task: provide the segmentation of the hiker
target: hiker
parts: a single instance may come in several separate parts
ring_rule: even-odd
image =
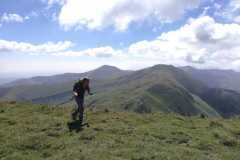
[[[83,121],[84,105],[84,99],[85,91],[87,91],[89,95],[93,95],[92,94],[90,91],[89,82],[90,84],[90,79],[88,78],[82,78],[84,79],[80,80],[74,84],[73,88],[73,92],[75,100],[77,104],[77,108],[76,109],[72,114],[73,121],[74,119],[75,121],[77,116],[79,113],[79,120],[81,124]]]

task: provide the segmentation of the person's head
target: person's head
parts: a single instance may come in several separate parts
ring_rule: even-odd
[[[89,85],[90,79],[85,77],[85,78],[82,79],[83,85],[84,87],[88,87]]]

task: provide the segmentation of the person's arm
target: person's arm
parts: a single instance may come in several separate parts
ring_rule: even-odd
[[[73,90],[73,94],[74,96],[78,96],[77,89],[77,84],[74,84]]]

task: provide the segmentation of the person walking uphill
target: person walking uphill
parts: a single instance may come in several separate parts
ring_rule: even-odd
[[[87,78],[82,78],[84,79],[80,80],[74,84],[73,89],[74,98],[77,104],[77,108],[76,109],[72,114],[73,121],[74,120],[76,120],[78,113],[79,115],[79,120],[82,125],[83,120],[84,106],[84,101],[85,91],[87,91],[89,95],[93,95],[92,94],[90,91],[90,86],[89,88],[90,82],[91,81]]]

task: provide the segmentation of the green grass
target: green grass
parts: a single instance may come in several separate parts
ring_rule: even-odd
[[[92,110],[87,112],[90,128],[85,128],[79,132],[70,132],[67,124],[70,120],[71,107],[55,108],[41,105],[37,105],[18,103],[0,103],[0,160],[23,160],[34,159],[69,160],[73,159],[90,160],[103,159],[124,160],[128,159],[135,160],[157,160],[161,159],[168,160],[237,160],[240,156],[240,118],[224,120],[225,119],[203,119],[196,117],[183,117],[178,115],[158,113],[146,114],[141,114],[122,112],[112,112]]]

